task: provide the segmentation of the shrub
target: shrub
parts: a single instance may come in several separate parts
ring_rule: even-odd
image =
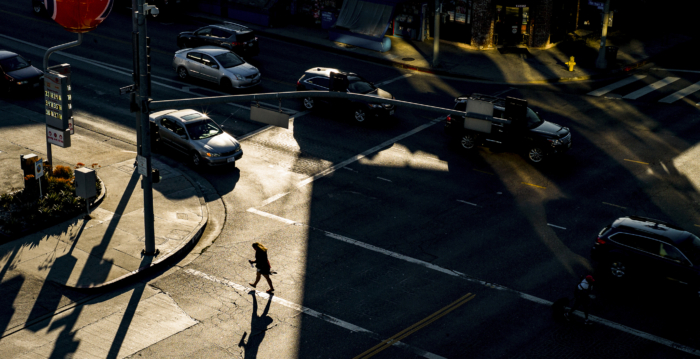
[[[70,167],[66,166],[59,165],[53,170],[52,175],[52,177],[55,177],[65,179],[72,179],[73,177],[73,171]]]

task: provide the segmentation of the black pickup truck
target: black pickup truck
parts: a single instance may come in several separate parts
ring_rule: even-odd
[[[463,150],[470,150],[480,145],[485,146],[497,146],[510,150],[523,153],[528,160],[534,163],[540,163],[548,156],[565,153],[572,147],[570,130],[554,123],[542,120],[537,113],[528,107],[526,101],[512,98],[502,98],[479,94],[455,98],[455,110],[467,113],[466,117],[447,115],[445,123],[445,131]]]

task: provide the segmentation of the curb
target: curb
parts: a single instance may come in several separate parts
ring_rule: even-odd
[[[168,262],[171,258],[176,257],[193,248],[199,240],[206,229],[209,217],[209,210],[203,194],[196,182],[186,173],[181,169],[177,169],[190,184],[195,188],[203,213],[202,218],[196,228],[189,234],[190,239],[183,241],[180,246],[169,252],[146,266],[137,269],[119,277],[107,282],[99,284],[82,286],[69,286],[59,283],[55,283],[67,288],[82,290],[96,290],[114,287],[122,284],[127,279],[136,279],[155,269],[159,268]]]

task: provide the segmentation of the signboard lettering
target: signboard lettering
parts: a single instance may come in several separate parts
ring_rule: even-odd
[[[70,80],[70,72],[64,75],[51,71],[46,71],[44,78],[45,112],[47,125],[61,129],[65,129],[69,127],[68,122],[72,117],[72,98]]]
[[[70,130],[63,130],[51,127],[47,125],[46,129],[47,141],[51,144],[56,145],[63,148],[67,148],[71,146],[70,135]]]

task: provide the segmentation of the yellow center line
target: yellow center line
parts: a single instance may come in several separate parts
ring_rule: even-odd
[[[441,309],[420,321],[407,328],[357,356],[353,359],[363,359],[370,358],[404,338],[412,334],[459,307],[474,298],[475,294],[468,293],[456,301]]]
[[[625,209],[627,208],[622,206],[621,206],[605,202],[601,202],[604,204],[620,208]]]
[[[490,175],[494,175],[495,174],[484,171],[476,169],[472,169],[475,171],[483,173]]]
[[[695,225],[696,227],[700,227],[700,225],[696,224]]]
[[[546,189],[546,187],[541,186],[529,183],[523,182],[520,183],[535,187],[539,188]]]
[[[626,161],[636,163],[642,164],[649,165],[649,163],[638,161],[628,159],[624,159],[624,161]]]

